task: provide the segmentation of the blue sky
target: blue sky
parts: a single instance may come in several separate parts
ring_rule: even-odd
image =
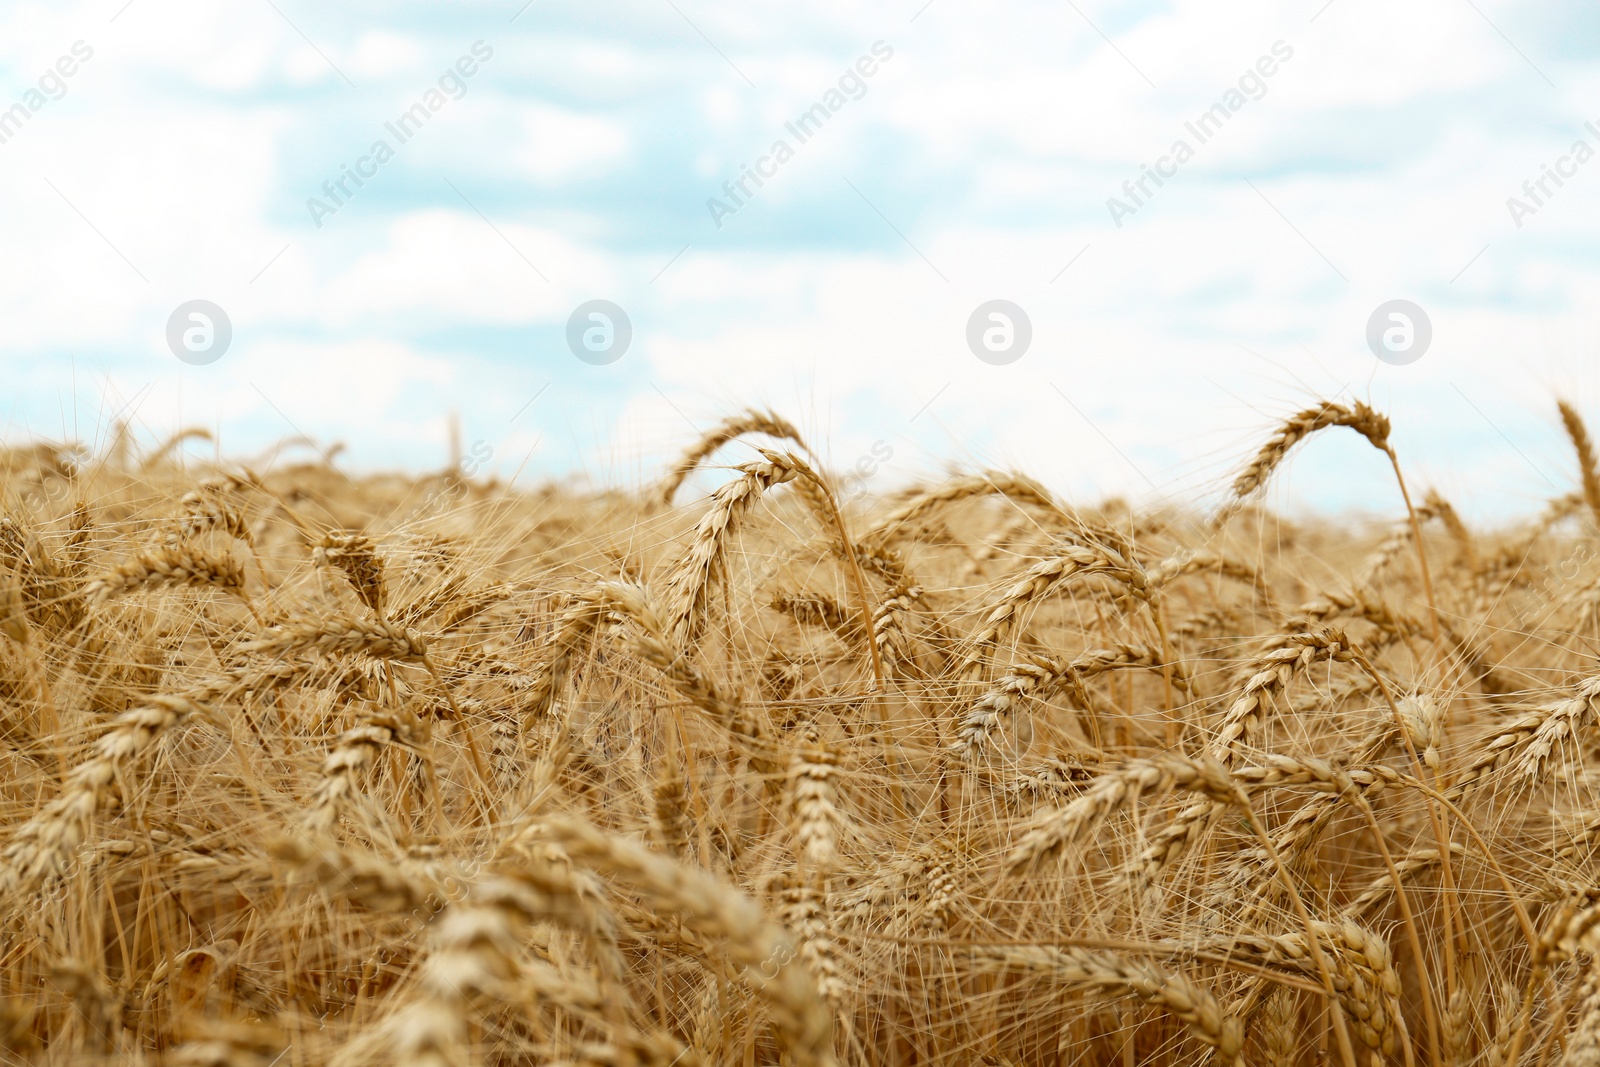
[[[1552,405],[1559,391],[1600,422],[1592,311],[1600,275],[1600,160],[1573,161],[1575,141],[1600,151],[1600,18],[1580,3],[1194,3],[744,5],[688,0],[624,3],[310,4],[299,0],[92,2],[0,7],[0,108],[27,108],[0,145],[2,435],[97,440],[121,412],[147,444],[186,424],[211,427],[229,454],[251,455],[294,433],[348,445],[340,461],[355,470],[442,465],[450,411],[503,475],[636,485],[700,428],[741,405],[768,405],[796,421],[840,469],[887,447],[874,489],[960,467],[1021,467],[1073,498],[1211,499],[1275,420],[1320,395],[1364,398],[1389,411],[1411,476],[1486,519],[1527,511],[1574,480]],[[1278,507],[1393,511],[1394,493],[1377,459],[1340,440],[1308,448],[1272,493]],[[1434,330],[1430,349],[1408,366],[1379,362],[1364,339],[1372,310],[1397,297],[1422,306]],[[205,367],[179,362],[164,338],[172,310],[192,298],[216,302],[233,323],[231,347]],[[968,350],[967,318],[991,298],[1015,302],[1032,320],[1032,344],[1016,362],[994,367]],[[567,318],[592,298],[625,308],[634,340],[617,362],[592,366],[568,350]],[[307,206],[383,138],[395,152],[330,215]],[[730,215],[707,207],[783,139],[793,151]],[[384,127],[441,86],[440,106],[404,145]],[[1517,221],[1507,205],[1549,165],[1568,171]],[[1161,184],[1124,192],[1182,140],[1194,152]],[[826,123],[802,144],[785,125],[832,102]],[[1228,116],[1203,144],[1186,127],[1221,102]]]

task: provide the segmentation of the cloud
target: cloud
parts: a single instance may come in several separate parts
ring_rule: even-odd
[[[1397,442],[1419,481],[1473,496],[1488,516],[1526,509],[1572,477],[1549,407],[1554,389],[1598,403],[1588,309],[1600,294],[1598,171],[1581,170],[1518,229],[1504,203],[1581,135],[1600,81],[1593,39],[1505,3],[1391,6],[1337,0],[1316,16],[1260,2],[967,6],[938,2],[917,14],[829,3],[757,16],[734,5],[645,5],[568,9],[391,4],[380,27],[359,10],[134,4],[112,21],[98,5],[19,3],[0,11],[0,83],[19,92],[76,39],[93,37],[96,58],[0,152],[8,253],[0,262],[11,433],[46,432],[62,414],[134,402],[154,433],[195,419],[226,424],[229,441],[270,442],[290,422],[320,438],[349,437],[359,463],[437,464],[448,410],[518,463],[537,440],[528,477],[644,478],[698,428],[745,404],[771,404],[795,418],[845,467],[881,440],[895,449],[874,485],[938,471],[942,462],[1025,467],[1075,495],[1206,498],[1279,418],[1319,395],[1367,396],[1394,412]],[[480,37],[496,56],[427,128],[319,230],[304,205]],[[879,39],[895,57],[720,230],[704,204]],[[1137,209],[1118,229],[1106,207],[1281,39],[1295,54],[1168,182],[1139,189]],[[1281,503],[1394,509],[1392,489],[1345,445],[1318,441],[1274,488]],[[235,323],[235,349],[209,369],[177,365],[161,336],[172,307],[195,296],[220,302]],[[564,323],[576,304],[598,296],[621,303],[634,323],[634,348],[608,368],[582,364],[565,348]],[[1434,348],[1409,368],[1379,364],[1364,344],[1366,317],[1395,296],[1418,301],[1434,320]],[[1033,319],[1034,348],[1009,368],[983,365],[965,348],[965,320],[982,300],[1015,300]]]

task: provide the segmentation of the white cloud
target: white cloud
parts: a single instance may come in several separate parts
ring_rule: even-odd
[[[1315,19],[1262,2],[1220,6],[1186,0],[1146,13],[1115,3],[976,7],[939,1],[917,16],[831,3],[760,16],[728,4],[698,3],[688,13],[755,87],[673,12],[636,5],[616,27],[604,12],[531,10],[511,29],[406,4],[380,29],[332,8],[223,8],[185,0],[131,6],[112,24],[101,5],[18,3],[0,10],[0,82],[9,101],[81,36],[97,55],[0,153],[0,207],[7,231],[0,286],[14,427],[55,427],[63,398],[137,398],[152,427],[219,421],[248,442],[271,441],[289,420],[321,438],[348,437],[367,464],[435,462],[451,406],[505,456],[539,443],[534,464],[630,480],[728,408],[768,403],[798,419],[845,466],[879,439],[896,448],[882,484],[935,470],[941,460],[1026,467],[1075,492],[1160,496],[1214,490],[1276,418],[1323,392],[1372,397],[1395,414],[1397,442],[1418,478],[1473,497],[1493,515],[1566,485],[1572,472],[1547,410],[1555,388],[1599,404],[1588,309],[1600,295],[1600,169],[1584,169],[1517,230],[1504,203],[1583,132],[1600,70],[1522,39],[1510,5],[1336,1]],[[494,37],[495,58],[427,131],[321,230],[311,227],[303,202],[336,169],[351,129],[371,132],[477,37]],[[854,101],[722,232],[708,225],[702,203],[879,38],[896,50]],[[1280,38],[1295,58],[1119,230],[1104,206]],[[1341,445],[1318,442],[1290,469],[1277,498],[1393,508],[1392,489]],[[175,364],[160,335],[172,306],[197,295],[221,302],[235,321],[236,349],[204,373]],[[564,352],[560,326],[579,300],[618,299],[634,318],[635,348],[616,366],[590,369]],[[1396,295],[1418,300],[1434,318],[1434,349],[1410,368],[1377,364],[1361,336],[1372,307]],[[979,364],[961,336],[972,307],[991,296],[1017,300],[1034,319],[1034,348],[1011,368]],[[551,391],[513,424],[516,409],[544,386]],[[1485,20],[1517,37],[1526,61]],[[446,177],[492,220],[459,202]]]

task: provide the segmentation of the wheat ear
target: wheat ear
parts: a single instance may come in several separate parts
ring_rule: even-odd
[[[197,440],[214,441],[214,435],[205,427],[187,427],[179,430],[160,443],[155,450],[142,460],[139,467],[141,473],[147,472],[164,461],[170,454],[187,440]]]
[[[1231,497],[1213,519],[1212,528],[1219,531],[1266,482],[1290,451],[1309,435],[1332,426],[1345,426],[1358,432],[1375,448],[1384,453],[1390,464],[1409,516],[1418,563],[1435,641],[1439,637],[1440,623],[1417,511],[1413,504],[1395,451],[1389,440],[1391,425],[1387,417],[1358,401],[1347,407],[1326,401],[1316,407],[1306,409],[1285,421],[1233,483]]]
[[[837,835],[840,822],[835,781],[837,773],[837,757],[821,743],[815,727],[810,727],[802,744],[797,747],[789,765],[788,773],[798,858],[808,872],[822,877],[837,861]]]
[[[1308,408],[1285,420],[1233,483],[1230,500],[1212,521],[1218,529],[1240,509],[1247,500],[1262,488],[1292,449],[1310,435],[1330,427],[1345,426],[1358,432],[1380,451],[1389,452],[1390,423],[1387,418],[1359,401],[1348,407],[1328,400],[1314,407]]]
[[[799,939],[799,956],[811,970],[819,992],[830,1007],[836,1010],[847,989],[840,967],[841,948],[832,931],[826,891],[811,882],[803,879],[783,890],[783,919]]]
[[[1084,680],[1105,672],[1138,668],[1161,670],[1163,664],[1160,655],[1148,649],[1123,645],[1113,649],[1091,649],[1068,661],[1039,656],[1030,661],[1011,665],[1007,674],[996,682],[960,719],[956,739],[948,748],[950,755],[968,761],[976,760],[984,751],[992,734],[1030,698],[1043,701],[1062,688],[1081,686]],[[1181,673],[1176,680],[1181,684],[1187,684]]]
[[[575,660],[599,625],[605,612],[601,603],[591,595],[578,596],[563,613],[543,649],[529,689],[522,696],[521,703],[530,717],[540,718],[550,714]]]
[[[835,495],[824,476],[796,456],[762,451],[769,461],[794,465],[798,475],[792,483],[816,522],[823,528],[835,556],[843,561],[855,594],[860,639],[865,642],[876,688],[881,689],[884,682],[883,666],[877,645],[873,638],[873,611],[860,556],[851,539]]]
[[[202,489],[186,493],[179,502],[184,511],[169,538],[169,543],[175,544],[184,540],[195,539],[214,528],[254,548],[254,537],[249,525],[239,510],[220,497],[217,491],[208,487]]]
[[[326,653],[364,653],[375,658],[422,662],[427,658],[427,641],[414,631],[402,628],[381,620],[363,620],[337,616],[322,618],[291,620],[268,629],[240,648],[242,652],[273,656],[280,656],[299,651],[316,651]]]
[[[124,779],[134,767],[167,734],[192,717],[211,717],[210,709],[184,696],[157,696],[146,698],[145,703],[119,715],[108,732],[95,744],[93,756],[73,768],[59,794],[16,832],[0,857],[0,900],[30,891],[66,870],[76,849],[86,839],[93,816],[119,779]]]
[[[1583,500],[1587,504],[1596,523],[1600,525],[1600,462],[1597,462],[1595,447],[1582,417],[1574,406],[1564,399],[1558,401],[1558,408],[1564,428],[1578,456]]]
[[[602,582],[597,588],[597,594],[609,608],[624,615],[636,625],[631,645],[637,654],[661,672],[682,695],[734,736],[750,744],[759,751],[763,750],[765,732],[760,721],[749,713],[736,698],[724,694],[714,681],[691,662],[672,641],[647,589],[641,586],[620,582]],[[777,769],[770,759],[758,755],[759,766],[768,770]]]
[[[1501,770],[1509,769],[1527,781],[1535,781],[1542,776],[1554,747],[1564,739],[1575,738],[1578,732],[1592,725],[1600,714],[1600,674],[1577,684],[1562,698],[1521,716],[1475,746],[1477,754],[1446,793],[1453,801]]]
[[[323,764],[322,781],[311,795],[309,808],[303,819],[303,825],[313,833],[326,832],[334,826],[349,798],[357,792],[359,775],[370,767],[384,747],[391,744],[408,744],[411,736],[410,726],[395,715],[370,708],[361,715],[361,722],[344,733],[329,753]]]
[[[809,590],[782,591],[773,597],[771,604],[773,609],[794,619],[797,623],[829,629],[850,642],[860,638],[860,620],[852,615],[831,596]]]
[[[674,772],[661,777],[652,785],[652,808],[651,839],[656,846],[672,857],[687,862],[692,860],[690,848],[690,824],[684,778]]]
[[[886,672],[892,672],[898,668],[906,656],[906,634],[902,615],[910,610],[923,596],[923,587],[902,582],[897,585],[873,612],[872,629],[872,639],[877,646],[880,659]]]
[[[1222,717],[1210,748],[1212,757],[1225,762],[1234,759],[1259,730],[1263,715],[1271,710],[1274,699],[1281,696],[1293,678],[1317,661],[1348,662],[1354,659],[1352,648],[1342,631],[1326,630],[1320,633],[1294,635],[1287,646],[1267,653],[1248,667],[1246,681]]]
[[[698,636],[715,579],[725,570],[728,541],[732,533],[768,489],[799,477],[801,468],[799,459],[769,453],[764,461],[739,466],[740,476],[716,490],[712,496],[710,508],[697,525],[689,548],[673,568],[667,582],[666,593],[669,610],[669,633],[678,645],[690,643]]]
[[[1176,789],[1197,792],[1223,804],[1234,803],[1242,796],[1240,786],[1224,766],[1213,760],[1196,760],[1172,752],[1132,761],[1095,779],[1082,795],[1063,808],[1039,818],[1033,827],[1020,839],[1006,861],[1006,867],[1014,873],[1026,870],[1084,840],[1113,813],[1137,803],[1144,795]]]
[[[148,550],[89,582],[84,589],[89,602],[99,607],[115,596],[142,589],[178,586],[211,586],[244,599],[244,573],[232,559],[212,557],[193,545],[181,544]]]
[[[385,573],[383,562],[370,538],[356,533],[331,532],[324,535],[313,551],[313,560],[319,566],[333,566],[344,574],[363,603],[379,618],[384,613]]]

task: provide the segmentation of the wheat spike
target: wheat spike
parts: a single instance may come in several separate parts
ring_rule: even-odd
[[[1575,449],[1579,462],[1582,497],[1596,523],[1600,525],[1600,462],[1597,462],[1595,447],[1582,417],[1574,406],[1564,399],[1558,401],[1558,410],[1565,430]]]
[[[330,532],[323,537],[313,551],[313,559],[317,565],[335,567],[344,574],[363,603],[376,615],[382,617],[384,610],[385,580],[384,566],[371,539],[363,535],[352,533]]]
[[[1029,605],[1042,599],[1057,587],[1075,578],[1092,575],[1106,576],[1122,584],[1136,597],[1148,598],[1147,581],[1142,566],[1113,547],[1097,543],[1090,545],[1064,545],[1056,553],[1030,566],[1023,575],[1008,584],[990,604],[977,631],[971,636],[958,673],[971,674],[979,668],[989,652],[1001,642],[1010,631],[1018,615]]]
[[[315,651],[327,653],[364,653],[375,658],[420,661],[426,659],[428,648],[426,640],[414,631],[397,627],[387,622],[329,616],[324,618],[292,620],[273,627],[241,646],[241,651],[266,656],[282,656],[301,651]]]
[[[698,636],[713,583],[725,567],[727,543],[733,531],[768,489],[800,477],[801,466],[796,457],[767,453],[763,462],[746,464],[739,468],[740,477],[719,488],[713,495],[710,508],[697,525],[690,547],[678,562],[668,579],[666,593],[670,605],[669,632],[677,643],[686,644]]]
[[[113,598],[136,590],[176,586],[212,586],[242,598],[245,580],[242,569],[232,560],[214,557],[191,545],[177,545],[154,549],[141,553],[115,569],[90,581],[85,588],[86,596],[93,605],[100,606]]]

